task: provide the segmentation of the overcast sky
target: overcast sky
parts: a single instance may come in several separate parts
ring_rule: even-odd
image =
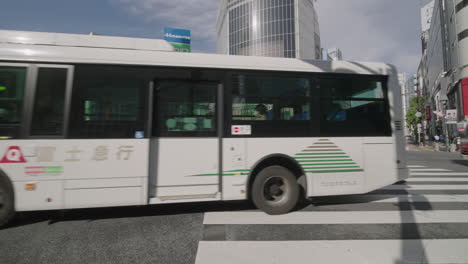
[[[192,29],[193,39],[193,52],[215,52],[215,23],[220,0],[85,0],[75,1],[53,0],[16,0],[14,1],[4,1],[0,10],[1,23],[0,28],[6,29],[74,33],[88,33],[92,31],[100,34],[135,37],[162,38],[164,26]],[[316,5],[319,19],[322,43],[322,48],[337,47],[341,49],[346,60],[373,61],[380,61],[394,64],[403,72],[412,74],[416,71],[420,57],[420,7],[429,0],[317,0]]]

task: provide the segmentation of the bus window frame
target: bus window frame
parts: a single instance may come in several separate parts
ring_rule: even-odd
[[[223,133],[226,138],[290,138],[299,136],[292,133],[288,135],[231,135],[231,128],[235,120],[232,119],[233,85],[233,76],[239,75],[254,76],[272,76],[280,78],[304,78],[310,81],[311,96],[309,101],[310,105],[310,113],[309,128],[310,134],[306,137],[326,137],[330,136],[337,137],[376,137],[378,136],[360,135],[327,135],[321,130],[320,123],[320,117],[321,113],[320,104],[321,96],[318,84],[320,79],[360,79],[381,81],[385,91],[383,100],[385,104],[386,110],[390,128],[390,138],[394,133],[391,127],[392,118],[391,113],[390,93],[392,92],[388,84],[389,76],[384,74],[369,74],[347,73],[313,72],[299,72],[277,71],[253,70],[231,70],[227,72],[225,90],[225,102],[224,117],[225,125]],[[253,121],[242,122],[236,121],[241,125]]]
[[[219,112],[223,112],[219,105],[218,106],[220,96],[219,91],[219,86],[225,87],[225,76],[224,76],[217,81],[205,80],[194,79],[162,78],[155,78],[152,82],[154,86],[152,89],[153,95],[152,104],[151,102],[152,114],[151,132],[150,137],[153,138],[218,138],[222,131],[219,131]],[[216,85],[214,102],[215,104],[215,111],[213,116],[215,120],[215,132],[210,132],[202,131],[206,135],[193,135],[201,131],[193,132],[180,132],[176,135],[172,135],[173,132],[169,132],[161,133],[161,129],[159,126],[159,121],[158,119],[161,111],[160,106],[158,103],[159,94],[157,89],[160,82],[189,82],[191,83]],[[193,68],[184,68],[189,71],[193,71]],[[171,135],[166,135],[170,133]]]
[[[273,135],[275,136],[267,135],[232,135],[231,128],[234,124],[243,125],[254,122],[266,122],[264,121],[245,121],[233,120],[232,115],[233,89],[233,77],[237,75],[268,77],[274,76],[276,78],[300,78],[309,80],[310,84],[310,92],[311,94],[308,101],[309,105],[309,111],[310,119],[307,120],[310,133],[305,137],[317,137],[319,134],[319,115],[315,115],[312,113],[318,113],[318,105],[319,101],[317,96],[314,96],[314,92],[316,91],[317,87],[313,72],[299,72],[277,71],[253,70],[232,70],[228,72],[226,79],[225,92],[225,114],[224,119],[225,123],[224,134],[226,138],[280,138],[303,137],[302,135],[296,135],[292,134],[286,135]],[[287,124],[291,120],[277,120],[272,122]]]
[[[385,119],[388,123],[388,131],[384,131],[386,135],[378,135],[358,133],[361,135],[357,135],[349,134],[341,135],[338,133],[331,133],[320,130],[320,137],[391,137],[395,134],[392,128],[392,119],[390,99],[390,91],[388,83],[389,79],[389,75],[376,75],[358,74],[354,74],[320,73],[316,73],[317,95],[319,101],[323,99],[320,88],[318,86],[321,80],[328,79],[337,80],[356,80],[360,81],[364,80],[369,81],[378,81],[382,83],[383,94],[383,98],[355,98],[354,101],[365,101],[368,99],[372,101],[382,101],[384,104],[386,114]],[[339,99],[351,99],[344,96],[342,97],[336,97]],[[320,116],[322,113],[320,110]],[[318,120],[320,126],[320,120]]]
[[[69,118],[71,106],[71,99],[73,87],[74,73],[74,65],[66,64],[31,64],[32,77],[30,81],[27,81],[29,95],[27,103],[26,115],[25,124],[25,138],[30,139],[66,139],[68,135],[69,123]],[[62,135],[44,135],[38,136],[32,135],[32,123],[35,99],[36,95],[37,85],[39,74],[39,68],[49,68],[66,69],[67,73],[64,102],[64,112],[62,130]]]
[[[4,62],[0,62],[0,66],[5,67],[10,67],[25,68],[26,72],[24,85],[22,110],[20,122],[17,124],[0,124],[0,127],[15,126],[19,127],[18,131],[19,131],[17,138],[12,139],[23,139],[27,138],[28,134],[28,128],[29,124],[30,116],[28,115],[30,106],[30,102],[33,97],[31,94],[31,81],[34,77],[34,72],[33,68],[34,64],[28,63]]]

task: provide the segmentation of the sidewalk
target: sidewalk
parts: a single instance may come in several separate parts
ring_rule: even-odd
[[[428,151],[435,152],[435,149],[430,147],[414,145],[415,144],[406,144],[406,150],[409,151]]]
[[[441,148],[441,149],[437,151],[433,146],[420,146],[413,144],[406,144],[406,150],[409,151],[419,151],[434,152],[445,153],[456,154],[460,154],[460,152],[459,151],[451,152],[446,150],[445,146]]]

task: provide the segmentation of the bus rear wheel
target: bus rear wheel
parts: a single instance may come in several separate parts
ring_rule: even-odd
[[[285,214],[288,213],[295,208],[299,200],[300,188],[296,178],[292,172],[281,166],[272,166],[264,168],[262,171],[261,170],[255,178],[251,190],[251,194],[252,200],[256,207],[268,214],[273,215]]]
[[[6,177],[1,174],[0,175],[0,228],[4,226],[10,222],[13,217],[15,213],[14,206],[14,196],[13,189],[11,184]]]

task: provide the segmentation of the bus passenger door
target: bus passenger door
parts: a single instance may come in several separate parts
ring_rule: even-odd
[[[150,203],[165,203],[189,201],[207,201],[220,199],[219,184],[219,145],[217,117],[217,92],[220,82],[206,81],[178,80],[156,80],[153,84],[153,127],[150,153]]]

